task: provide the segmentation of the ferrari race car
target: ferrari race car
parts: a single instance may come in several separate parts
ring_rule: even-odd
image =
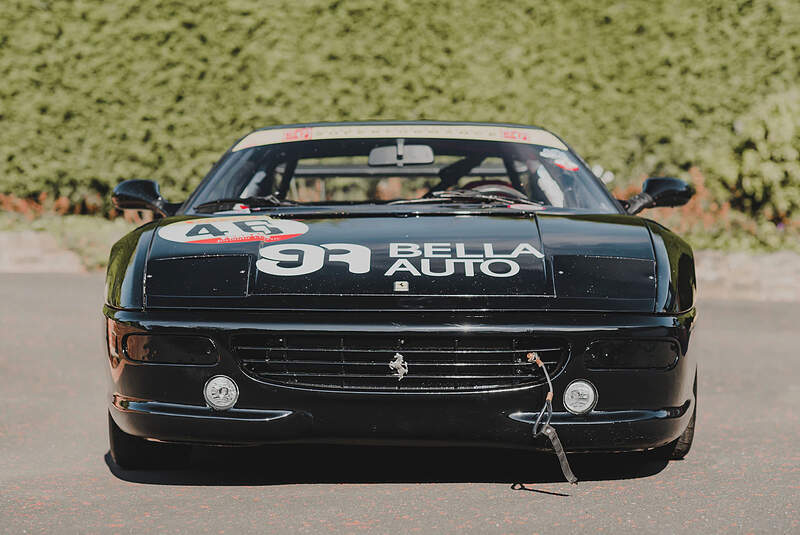
[[[688,184],[673,178],[650,178],[632,199],[616,200],[567,143],[545,129],[517,125],[431,122],[372,122],[281,126],[254,131],[233,144],[184,203],[166,202],[154,181],[127,180],[115,188],[112,201],[120,209],[152,210],[157,218],[128,234],[112,247],[106,281],[105,314],[110,385],[108,401],[111,456],[121,468],[166,466],[185,458],[191,445],[255,445],[271,443],[324,443],[497,446],[543,450],[574,452],[652,451],[666,459],[682,458],[690,450],[695,422],[697,361],[687,350],[695,318],[695,275],[692,249],[661,224],[634,215],[646,207],[683,205],[694,193]]]

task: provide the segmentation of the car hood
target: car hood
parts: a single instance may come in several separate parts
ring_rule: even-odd
[[[544,309],[653,311],[655,295],[655,263],[649,230],[639,218],[620,215],[557,215],[525,212],[514,214],[324,217],[293,218],[288,216],[246,215],[166,218],[158,227],[151,244],[145,275],[145,302],[147,307],[224,307],[270,309],[370,309],[413,308],[429,310]]]

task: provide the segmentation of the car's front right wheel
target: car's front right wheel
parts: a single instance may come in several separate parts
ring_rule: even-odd
[[[693,441],[695,429],[697,402],[697,373],[694,380],[693,390],[695,398],[695,404],[692,415],[687,427],[681,435],[677,439],[670,443],[654,450],[655,455],[666,460],[679,460],[684,458],[690,451]]]
[[[696,416],[696,408],[687,427],[680,437],[671,443],[654,450],[656,455],[666,460],[679,460],[684,458],[689,452],[691,448],[693,440]]]
[[[150,441],[126,433],[119,428],[109,412],[108,421],[110,454],[115,463],[121,468],[130,470],[137,469],[173,468],[184,466],[188,461],[192,446],[180,444],[170,444]]]

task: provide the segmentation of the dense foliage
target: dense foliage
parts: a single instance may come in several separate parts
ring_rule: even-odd
[[[716,174],[720,184],[730,196],[732,206],[748,213],[761,213],[776,223],[787,219],[793,214],[800,214],[800,87],[790,91],[769,96],[761,102],[757,103],[750,112],[734,122],[734,144],[722,150],[715,159],[721,163],[718,167],[708,169]]]
[[[618,188],[651,174],[676,174],[687,179],[690,166],[699,167],[716,199],[764,219],[788,221],[798,214],[800,129],[797,92],[800,85],[800,4],[795,0],[629,0],[614,2],[575,0],[561,2],[449,0],[435,2],[404,0],[209,1],[151,0],[108,2],[100,0],[5,0],[0,21],[0,194],[68,196],[73,202],[107,192],[118,180],[135,177],[157,178],[168,196],[177,200],[197,183],[226,146],[251,129],[268,124],[328,120],[428,118],[520,122],[545,126],[564,136],[588,161],[614,171]]]

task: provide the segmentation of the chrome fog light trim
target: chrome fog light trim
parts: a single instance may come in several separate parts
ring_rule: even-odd
[[[585,414],[593,410],[596,405],[598,397],[597,390],[593,384],[586,380],[579,379],[571,382],[565,390],[563,399],[565,407],[570,413],[578,415]]]
[[[218,375],[209,379],[205,384],[203,391],[205,400],[209,407],[213,409],[222,411],[232,408],[238,400],[239,392],[238,387],[232,379],[223,375]]]

